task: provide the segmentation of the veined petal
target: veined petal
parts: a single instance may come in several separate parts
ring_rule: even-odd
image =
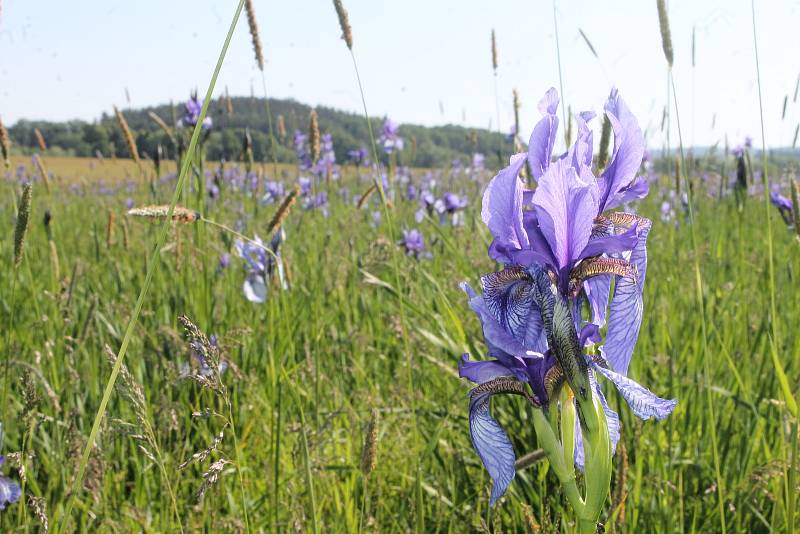
[[[630,251],[637,245],[639,238],[637,229],[634,225],[621,234],[605,235],[592,235],[586,246],[579,256],[579,259],[586,258],[603,254],[617,254]]]
[[[644,151],[644,139],[640,128],[636,119],[618,93],[617,89],[613,88],[605,106],[605,110],[614,133],[614,148],[610,162],[601,176],[600,185],[603,193],[600,205],[600,212],[620,205],[624,198],[620,193],[631,185],[641,164]]]
[[[576,117],[577,127],[577,134],[575,144],[569,149],[567,157],[573,167],[580,169],[590,169],[592,163],[593,141],[593,131],[588,127],[587,123],[595,117],[595,113],[591,111],[580,112]]]
[[[640,219],[637,225],[638,231],[638,241],[630,255],[630,263],[636,267],[637,275],[636,279],[625,277],[617,277],[613,297],[609,308],[608,327],[604,349],[608,360],[614,370],[625,375],[627,372],[640,329],[643,312],[643,306],[642,293],[647,271],[647,259],[646,242],[651,226],[650,221],[646,219]]]
[[[523,340],[525,348],[541,353],[546,350],[546,338],[539,309],[534,299],[533,281],[527,271],[519,267],[510,267],[501,271],[482,276],[481,281],[483,288],[483,298],[487,307],[505,330],[514,336],[518,340]]]
[[[489,409],[491,394],[485,393],[471,397],[470,403],[469,420],[471,441],[483,464],[489,473],[493,481],[490,503],[494,504],[506,491],[515,475],[515,455],[507,434],[491,415]]]
[[[520,341],[516,339],[507,331],[501,325],[488,307],[483,297],[476,294],[472,288],[465,281],[459,285],[469,296],[469,305],[477,315],[481,323],[485,339],[490,355],[497,358],[509,368],[525,367],[521,359],[525,354],[526,350]]]
[[[574,168],[570,167],[567,161],[562,159],[553,163],[542,177],[533,197],[540,229],[549,244],[560,269],[567,267],[580,256],[587,244],[592,232],[594,218],[598,212],[596,200],[591,190],[594,185],[581,181]]]
[[[673,399],[663,399],[657,396],[648,389],[629,378],[599,365],[593,364],[594,369],[612,382],[630,407],[636,416],[644,420],[654,417],[659,420],[666,418],[674,409],[677,404],[677,400]]]
[[[511,263],[506,251],[525,249],[529,246],[528,236],[523,226],[522,206],[523,196],[523,185],[519,178],[519,173],[525,162],[525,154],[517,154],[511,158],[510,165],[498,173],[489,183],[483,196],[481,216],[494,238],[489,254],[496,260],[505,263]]]
[[[612,275],[600,275],[590,278],[584,282],[584,291],[589,302],[591,313],[591,322],[600,327],[604,326],[606,321],[606,311],[610,294]]]
[[[539,180],[549,167],[557,132],[559,120],[556,114],[559,101],[558,93],[554,88],[550,88],[539,103],[539,110],[544,116],[535,126],[529,141],[528,159],[534,179]]]
[[[498,360],[472,361],[469,359],[469,355],[465,353],[462,357],[459,367],[459,377],[466,378],[476,384],[481,384],[502,376],[512,376],[515,374]]]

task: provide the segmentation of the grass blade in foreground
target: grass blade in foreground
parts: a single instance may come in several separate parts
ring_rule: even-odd
[[[81,486],[90,454],[92,450],[112,392],[135,327],[156,268],[159,263],[159,255],[167,236],[171,223],[171,217],[182,191],[190,165],[190,158],[185,158],[181,170],[176,187],[171,200],[168,213],[161,225],[155,247],[148,265],[148,269],[131,318],[129,322],[113,368],[109,378],[88,439],[81,458],[77,473],[72,485],[66,509],[61,519],[61,524],[56,527],[55,532],[63,531],[69,522],[75,498]],[[199,119],[193,131],[188,150],[190,154],[195,150],[202,128],[202,122],[206,115],[216,81],[245,1],[240,0],[231,23],[205,96]]]

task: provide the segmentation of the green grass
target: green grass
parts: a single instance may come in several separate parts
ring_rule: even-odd
[[[234,256],[229,269],[215,275],[219,254],[231,250],[230,236],[206,226],[205,247],[196,247],[194,229],[180,225],[180,271],[175,231],[168,239],[128,350],[127,365],[144,388],[153,424],[186,530],[240,528],[245,524],[236,469],[227,468],[199,506],[193,497],[205,468],[220,455],[179,472],[176,465],[207,446],[221,428],[220,419],[191,417],[206,408],[228,414],[218,397],[179,376],[190,355],[176,318],[185,312],[208,334],[218,334],[223,351],[241,371],[225,373],[239,445],[250,524],[255,531],[311,529],[315,517],[320,532],[402,532],[415,528],[417,512],[415,462],[421,464],[425,529],[432,532],[464,532],[480,528],[482,520],[511,532],[524,530],[523,504],[530,505],[537,520],[569,532],[571,513],[545,461],[519,473],[503,503],[488,510],[490,482],[468,440],[466,385],[456,377],[460,353],[485,354],[479,327],[456,285],[495,268],[486,256],[487,234],[481,222],[475,184],[466,180],[454,187],[472,193],[464,228],[441,227],[426,221],[420,226],[433,253],[431,262],[399,257],[407,338],[401,338],[400,305],[386,226],[371,228],[371,211],[379,209],[377,194],[361,213],[337,197],[338,184],[331,189],[331,217],[295,208],[286,222],[286,253],[293,287],[256,306],[242,298],[243,263]],[[698,193],[696,219],[711,358],[709,382],[704,381],[702,332],[695,293],[690,229],[683,219],[678,227],[659,222],[656,187],[638,211],[653,218],[644,322],[630,373],[658,394],[680,399],[675,414],[661,423],[637,421],[617,398],[629,463],[623,532],[712,532],[720,528],[709,428],[716,426],[725,496],[726,523],[731,531],[781,531],[790,520],[785,514],[789,421],[770,356],[769,288],[762,205],[753,198],[740,216],[733,200],[718,202]],[[49,200],[41,187],[34,190],[32,222],[17,285],[15,309],[11,310],[11,275],[0,279],[0,324],[15,328],[1,353],[10,355],[12,376],[3,454],[23,449],[23,385],[15,378],[28,365],[40,400],[30,438],[27,491],[46,499],[50,518],[63,514],[72,481],[110,370],[103,347],[119,348],[158,230],[145,220],[128,219],[128,249],[123,246],[124,201],[130,194],[139,205],[151,202],[144,183],[134,192],[77,195],[60,185]],[[76,494],[73,518],[81,529],[169,531],[175,524],[162,477],[117,420],[137,421],[129,403],[115,391],[88,465],[84,492]],[[776,305],[784,326],[778,349],[791,384],[797,384],[800,344],[792,324],[800,312],[794,289],[800,266],[797,242],[778,218],[774,222]],[[242,219],[245,234],[263,233],[275,206],[259,206],[246,194],[226,189],[210,207],[208,217],[231,226]],[[522,402],[500,398],[494,408],[520,455],[536,448],[531,415]],[[363,441],[372,407],[381,411],[377,469],[369,476],[369,498],[361,521],[364,481],[359,468]],[[7,229],[0,238],[0,270],[12,273],[13,197],[19,188],[3,180],[0,207]],[[37,520],[11,506],[0,515],[0,530],[35,531]],[[62,278],[55,280],[42,218],[45,209],[51,209]],[[393,215],[397,225],[412,226],[416,204],[396,200]],[[107,210],[118,214],[114,244],[106,246]],[[420,452],[417,459],[409,454],[415,448],[412,406],[416,406]],[[410,350],[415,386],[410,399],[405,350]],[[350,174],[344,180],[354,195],[368,187]],[[202,269],[210,274],[210,312],[206,311]],[[220,452],[232,459],[233,437],[227,429]],[[717,420],[708,421],[705,398],[710,390]],[[173,181],[158,190],[160,202],[169,198]]]

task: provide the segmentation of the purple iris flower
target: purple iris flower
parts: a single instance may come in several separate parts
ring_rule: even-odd
[[[300,191],[302,196],[308,196],[311,191],[312,182],[310,178],[302,176],[298,177],[298,183],[300,187]]]
[[[307,147],[307,136],[299,130],[296,130],[293,137],[293,145],[298,161],[298,166],[301,171],[306,171],[312,169],[313,162],[309,151]]]
[[[185,104],[184,116],[179,121],[179,126],[184,127],[193,127],[198,123],[202,108],[202,103],[196,94],[192,94],[189,99]],[[203,119],[202,127],[205,131],[212,127],[212,118],[207,116]]]
[[[430,253],[426,251],[424,240],[421,232],[415,228],[411,230],[403,230],[403,235],[402,240],[398,241],[398,245],[403,246],[407,255],[412,256],[416,259],[426,258],[430,258]]]
[[[417,199],[417,189],[414,184],[410,183],[407,186],[406,192],[406,196],[407,200],[412,201]]]
[[[376,228],[380,226],[382,218],[382,215],[380,211],[373,211],[371,215],[371,219],[372,219],[371,223],[373,228]]]
[[[504,270],[481,277],[482,296],[462,284],[479,319],[492,360],[473,362],[465,354],[459,374],[479,385],[470,396],[470,428],[472,443],[494,481],[491,502],[495,502],[505,491],[514,476],[514,451],[506,434],[488,412],[491,394],[507,392],[523,395],[535,406],[547,406],[565,383],[583,401],[596,394],[605,411],[613,451],[619,438],[619,416],[608,407],[596,376],[608,378],[638,417],[663,419],[673,411],[677,401],[662,399],[626,376],[643,314],[642,293],[647,268],[646,241],[651,222],[639,216],[607,210],[647,195],[647,181],[637,176],[644,150],[643,135],[635,118],[614,89],[604,108],[614,133],[614,149],[608,165],[599,177],[592,172],[592,132],[587,123],[595,114],[585,112],[577,116],[577,139],[567,152],[552,162],[558,124],[557,109],[559,99],[555,89],[550,89],[538,106],[543,116],[530,137],[528,154],[518,154],[490,182],[483,197],[482,218],[493,237],[488,256],[506,265]],[[527,161],[538,187],[528,191],[518,175]],[[608,329],[598,355],[586,356],[584,347],[601,342],[600,330],[608,314]],[[584,467],[581,426],[576,427],[575,463]],[[582,317],[583,303],[588,304],[589,318]]]
[[[349,161],[357,166],[368,165],[369,163],[368,156],[368,152],[366,148],[362,147],[361,148],[349,150],[347,154]]]
[[[4,510],[7,504],[17,503],[21,495],[21,490],[19,484],[8,477],[0,475],[0,510]],[[5,457],[0,454],[0,467],[5,463]]]
[[[336,158],[333,143],[333,139],[331,133],[324,133],[321,138],[321,151],[319,160],[317,161],[316,170],[316,174],[321,178],[326,178],[339,179],[339,174],[336,164]]]
[[[478,173],[482,172],[485,168],[485,158],[484,154],[480,153],[474,153],[472,159],[471,169],[473,173]]]
[[[419,198],[420,208],[415,214],[415,219],[417,223],[421,223],[426,214],[432,215],[436,202],[436,200],[432,192],[428,190],[424,190],[420,193]]]
[[[384,122],[381,135],[379,141],[385,153],[390,154],[397,150],[403,150],[404,144],[403,138],[399,136],[399,124],[388,118],[386,118]]]
[[[277,270],[278,278],[281,288],[285,290],[287,286],[284,276],[283,263],[280,259],[279,247],[285,238],[285,234],[282,228],[274,236],[269,246],[270,254],[261,240],[258,236],[254,236],[253,242],[240,240],[236,240],[236,249],[239,256],[245,260],[248,270],[248,275],[243,285],[243,291],[246,299],[255,303],[262,303],[266,301],[268,294],[268,283],[273,273]]]
[[[468,204],[466,198],[462,198],[451,192],[446,192],[441,199],[435,201],[434,208],[440,215],[440,223],[445,224],[447,214],[452,216],[452,223],[455,227],[462,223],[462,218],[459,212],[465,208]]]
[[[770,191],[770,201],[779,211],[784,221],[787,225],[793,225],[793,215],[792,213],[793,205],[791,200],[781,194],[777,191]]]
[[[133,199],[129,197],[129,198],[126,199],[125,204],[127,210],[129,210],[133,208],[135,204]]]
[[[261,200],[262,204],[271,204],[279,201],[283,198],[284,194],[284,186],[282,182],[272,181],[267,181],[265,184],[265,193]]]

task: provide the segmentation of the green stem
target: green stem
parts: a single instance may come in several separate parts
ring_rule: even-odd
[[[132,316],[128,323],[114,366],[106,385],[100,405],[95,416],[92,428],[81,458],[77,473],[71,487],[68,501],[60,523],[54,521],[56,534],[65,530],[70,520],[75,499],[79,493],[90,455],[93,448],[118,375],[131,340],[155,271],[160,263],[160,253],[170,228],[174,209],[181,195],[191,163],[190,158],[185,158],[167,214],[160,228],[157,241],[150,258],[144,282],[136,302]],[[245,0],[240,0],[229,28],[205,97],[199,117],[191,138],[188,153],[193,153],[201,133],[202,123],[207,113],[215,84]]]

